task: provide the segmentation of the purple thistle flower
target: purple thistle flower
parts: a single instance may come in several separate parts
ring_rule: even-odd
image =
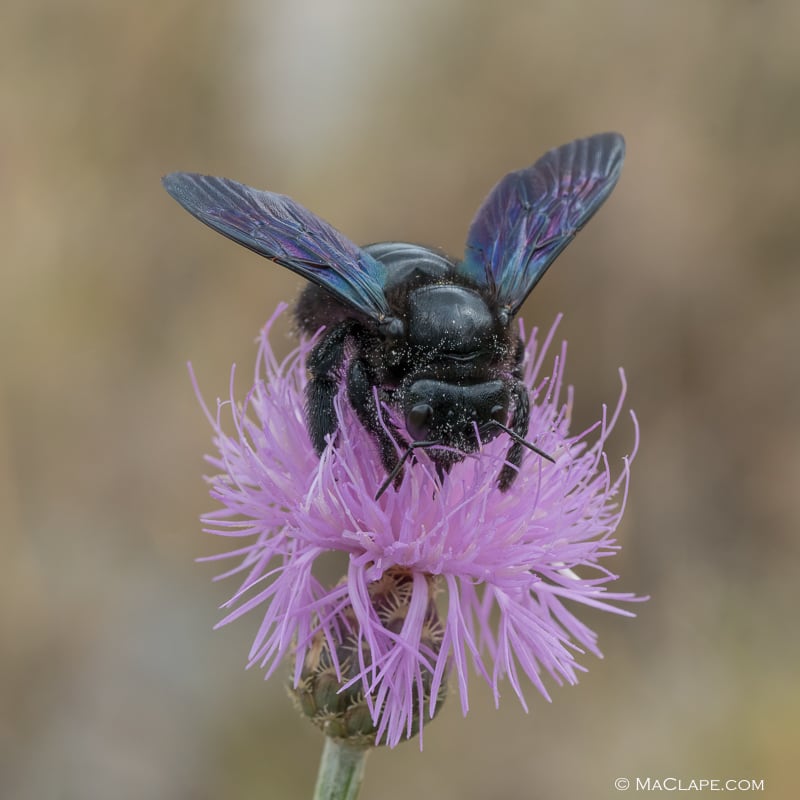
[[[625,381],[616,408],[582,433],[569,434],[573,390],[564,385],[565,342],[552,359],[550,373],[543,367],[559,320],[540,342],[536,328],[526,337],[525,383],[531,390],[531,417],[528,438],[556,459],[554,465],[529,452],[523,461],[520,474],[505,493],[497,489],[496,478],[508,445],[502,436],[454,466],[441,485],[433,462],[422,452],[405,472],[401,485],[374,499],[385,476],[374,442],[341,397],[336,408],[340,428],[337,443],[318,458],[308,437],[304,416],[305,359],[314,342],[304,341],[280,364],[269,346],[269,331],[282,305],[261,333],[254,385],[241,405],[234,399],[232,370],[230,402],[219,402],[215,416],[204,406],[213,427],[218,454],[207,458],[218,474],[207,479],[220,508],[202,517],[207,532],[244,542],[230,551],[204,560],[238,559],[238,565],[218,577],[241,575],[241,587],[223,607],[230,609],[221,626],[259,608],[263,618],[248,658],[271,675],[286,654],[295,654],[293,684],[299,685],[306,655],[322,640],[328,643],[339,688],[356,687],[366,700],[376,731],[375,740],[394,746],[435,714],[449,671],[455,675],[464,714],[468,709],[468,664],[490,684],[498,703],[501,683],[506,678],[526,709],[521,678],[524,674],[548,700],[544,672],[558,684],[577,682],[578,655],[588,651],[600,657],[595,634],[566,607],[567,601],[633,617],[613,602],[637,600],[633,594],[607,592],[607,584],[617,578],[599,562],[619,550],[613,535],[624,511],[632,455],[613,478],[603,448],[622,411]],[[406,576],[410,594],[402,625],[386,626],[369,593],[383,575],[399,570]],[[333,586],[323,585],[312,572],[316,560],[329,551],[340,551],[349,557],[346,579]],[[432,579],[446,590],[438,648],[431,647],[426,635]],[[337,660],[336,645],[345,630],[351,631],[359,651],[370,653],[346,671]],[[223,431],[223,415],[234,422],[230,432]],[[634,420],[634,455],[638,445],[638,428]]]

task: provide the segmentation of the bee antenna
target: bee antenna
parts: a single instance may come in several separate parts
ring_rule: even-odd
[[[555,458],[523,438],[513,430],[497,420],[491,420],[489,424],[502,430],[511,438],[516,442],[524,446],[550,462],[555,464]]]
[[[376,502],[381,497],[398,476],[406,462],[412,454],[415,449],[441,445],[441,441],[435,441],[416,441],[411,443],[400,458],[379,489],[375,497]]]

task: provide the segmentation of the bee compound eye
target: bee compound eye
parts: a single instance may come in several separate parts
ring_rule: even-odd
[[[428,435],[428,428],[433,416],[433,410],[431,406],[427,404],[418,404],[413,407],[407,415],[406,424],[408,431],[416,441],[424,440]]]
[[[491,408],[490,415],[491,419],[495,421],[500,423],[505,424],[507,416],[505,407],[501,405],[496,405]]]

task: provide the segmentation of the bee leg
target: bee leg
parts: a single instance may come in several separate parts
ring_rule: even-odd
[[[395,441],[403,441],[392,422],[384,416],[383,421],[386,427],[381,424],[381,412],[377,406],[374,389],[376,382],[370,379],[369,369],[366,363],[359,359],[353,359],[349,367],[347,379],[348,399],[361,423],[377,442],[384,467],[390,476],[396,468],[399,462]],[[399,486],[402,480],[402,470],[400,470],[394,481],[395,486]],[[394,435],[394,440],[387,430]]]
[[[339,324],[326,331],[307,357],[306,366],[310,374],[310,379],[306,386],[306,418],[309,435],[316,452],[321,455],[327,445],[326,438],[337,433],[337,422],[334,403],[339,387],[348,338],[354,333],[352,322],[348,321]]]
[[[522,440],[526,436],[530,418],[530,401],[527,388],[521,380],[516,380],[510,390],[514,406],[510,427]],[[521,464],[524,446],[515,440],[508,450],[506,458],[507,462],[500,471],[498,478],[498,486],[501,491],[506,491],[512,484],[518,475],[518,469]]]
[[[435,469],[437,477],[440,483],[443,484],[446,476],[451,470],[453,466],[453,462],[443,462],[435,461]]]

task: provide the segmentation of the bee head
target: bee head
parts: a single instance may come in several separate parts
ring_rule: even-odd
[[[412,383],[404,393],[403,409],[407,431],[414,442],[435,442],[466,452],[474,452],[479,445],[476,433],[476,425],[482,440],[487,441],[495,437],[499,430],[494,422],[506,424],[509,408],[509,393],[503,382],[498,380],[466,385],[458,385],[430,379],[421,379]]]

